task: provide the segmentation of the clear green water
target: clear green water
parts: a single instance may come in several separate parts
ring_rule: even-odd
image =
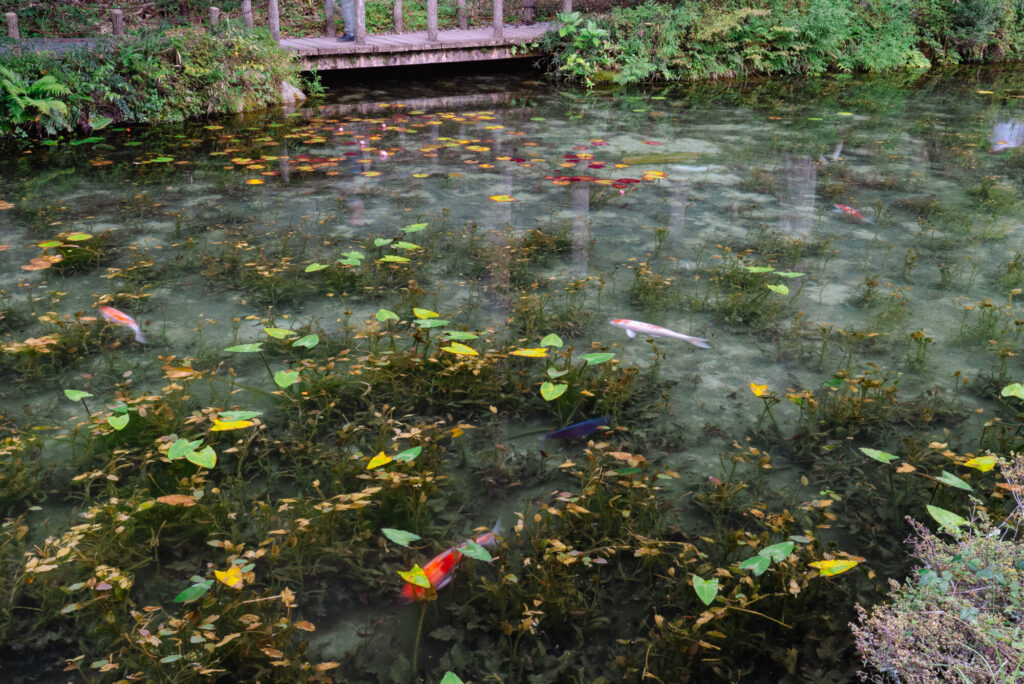
[[[411,331],[414,306],[435,311],[455,329],[481,333],[468,344],[479,350],[537,347],[546,334],[556,332],[579,353],[601,349],[663,381],[659,396],[618,416],[622,445],[682,477],[665,483],[669,523],[689,534],[711,533],[719,523],[693,496],[727,474],[734,442],[745,441],[774,456],[760,496],[782,509],[832,497],[847,516],[805,533],[864,559],[880,574],[901,571],[902,528],[871,537],[865,529],[882,509],[856,479],[874,466],[856,447],[899,449],[936,440],[966,454],[997,445],[980,427],[1004,409],[995,396],[1002,385],[1020,379],[1018,307],[1011,291],[1024,286],[1020,184],[1024,173],[1022,84],[1012,74],[959,72],[883,79],[860,77],[788,83],[749,82],[611,95],[556,89],[522,76],[468,77],[422,84],[387,83],[335,92],[315,108],[186,126],[99,132],[97,142],[6,149],[0,171],[1,289],[5,296],[0,404],[8,429],[47,435],[39,457],[53,475],[43,491],[7,504],[7,515],[25,515],[34,544],[62,530],[98,494],[68,480],[82,468],[64,434],[84,415],[62,389],[88,390],[92,410],[114,403],[118,386],[133,395],[161,393],[167,366],[193,365],[235,380],[230,398],[222,384],[195,381],[194,400],[206,406],[263,411],[270,429],[286,431],[265,367],[254,355],[224,352],[233,345],[270,341],[265,326],[354,342],[385,326]],[[438,549],[501,515],[506,522],[569,485],[555,465],[582,455],[582,442],[537,446],[539,433],[593,416],[537,399],[528,409],[506,414],[470,398],[465,419],[448,403],[445,420],[477,425],[472,451],[449,469],[452,482],[426,526]],[[411,642],[419,613],[383,599],[400,588],[392,553],[388,569],[354,589],[330,588],[330,573],[305,588],[318,596],[311,650],[321,658],[362,663],[362,676],[388,682],[380,644]],[[835,432],[805,448],[807,426],[785,392],[819,391],[840,371],[884,378],[910,407],[866,431]],[[707,351],[671,339],[628,338],[612,318],[636,319],[710,340]],[[78,268],[23,270],[35,258],[58,253],[48,239],[95,249]],[[250,479],[275,499],[303,489],[282,459]],[[150,342],[137,345],[128,330],[89,321],[105,302],[138,318]],[[348,280],[336,262],[354,249],[369,263],[391,256],[410,261],[379,264],[374,279]],[[80,330],[60,362],[18,344]],[[169,586],[147,588],[148,601],[169,601],[201,567],[184,561]],[[845,601],[870,600],[877,585],[860,576]],[[293,352],[270,357],[271,371],[303,367]],[[521,257],[524,236],[539,230],[548,247]],[[751,382],[783,399],[767,416]],[[445,639],[426,645],[430,658],[444,658]],[[378,323],[379,309],[396,311],[400,322]],[[336,418],[316,439],[325,440],[345,422]],[[761,675],[768,681],[786,677],[780,668]],[[412,557],[422,563],[433,554],[428,547]]]

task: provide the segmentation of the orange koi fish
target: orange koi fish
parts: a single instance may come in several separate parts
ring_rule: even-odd
[[[431,559],[423,569],[432,587],[436,592],[449,584],[457,572],[463,556],[460,550],[465,548],[469,542],[463,542],[458,545],[448,549]],[[492,530],[477,536],[473,541],[486,548],[496,548],[500,531],[501,518],[499,518]],[[422,595],[425,589],[407,582],[401,592],[401,600],[406,603],[414,601]]]
[[[136,341],[140,343],[146,343],[147,339],[142,332],[138,323],[129,315],[117,309],[107,306],[100,306],[99,311],[106,320],[112,323],[130,328],[134,333]]]
[[[656,337],[666,337],[685,341],[695,346],[706,349],[711,348],[707,339],[691,336],[676,332],[666,328],[648,323],[626,319],[614,319],[610,321],[611,325],[625,329],[629,338],[635,338],[637,334],[641,334]]]
[[[855,209],[849,206],[841,204],[834,204],[834,211],[867,223],[872,223],[871,219],[868,219]]]

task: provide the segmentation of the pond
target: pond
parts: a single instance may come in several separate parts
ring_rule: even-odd
[[[1024,141],[1024,81],[1010,70],[962,71],[723,83],[623,92],[563,90],[524,74],[349,85],[308,108],[184,125],[103,130],[86,139],[5,148],[0,169],[0,357],[3,448],[0,452],[0,644],[0,668],[15,681],[77,680],[436,682],[449,670],[466,681],[854,681],[859,662],[848,629],[857,602],[870,606],[910,570],[905,515],[929,522],[925,503],[966,515],[973,495],[995,512],[1005,505],[989,456],[1006,455],[1019,444],[1019,398],[1000,390],[1020,379]]]

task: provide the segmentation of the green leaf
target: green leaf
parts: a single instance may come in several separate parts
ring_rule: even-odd
[[[442,678],[438,684],[464,684],[463,680],[454,673],[450,671],[447,671]]]
[[[801,277],[805,275],[804,273],[796,272],[778,271],[780,272],[776,272],[776,275],[787,278],[794,278]]]
[[[492,562],[493,558],[486,548],[474,541],[468,540],[460,550],[463,555],[478,560],[486,562]]]
[[[414,307],[413,310],[414,316],[418,319],[427,319],[438,318],[439,314],[433,311]]]
[[[887,464],[899,459],[898,457],[890,453],[876,449],[861,447],[860,449],[864,454],[873,459],[882,463]]]
[[[642,472],[642,469],[638,467],[629,467],[615,470],[616,475],[622,476],[626,476]]]
[[[565,375],[570,371],[566,370],[560,370],[553,367],[549,367],[546,372],[548,376],[552,379],[556,379]]]
[[[962,479],[944,470],[943,470],[937,480],[943,483],[953,487],[967,491],[973,491],[972,486]]]
[[[183,658],[183,655],[179,654],[171,654],[159,659],[159,663],[171,663],[179,660]]]
[[[463,340],[478,339],[479,336],[473,333],[458,331],[444,331],[444,335],[450,340]]]
[[[186,589],[173,598],[173,602],[178,603],[187,603],[198,599],[205,595],[213,585],[213,580],[204,580]]]
[[[317,334],[310,334],[292,342],[292,346],[301,347],[311,349],[319,344],[319,338]]]
[[[696,594],[705,605],[709,606],[717,595],[719,590],[719,582],[718,578],[707,581],[696,575],[692,575],[693,585]]]
[[[229,411],[219,412],[218,415],[219,419],[223,421],[240,421],[249,420],[261,416],[263,412],[255,411],[244,411],[239,410],[235,411]]]
[[[152,162],[157,163],[168,163],[174,161],[173,157],[164,156],[160,156],[151,160]]]
[[[771,562],[770,558],[766,556],[758,554],[742,562],[738,566],[740,570],[752,570],[755,576],[758,576],[766,571]]]
[[[279,371],[274,374],[274,380],[275,384],[283,390],[299,381],[299,371],[293,370],[282,370],[284,371]]]
[[[84,399],[94,396],[90,393],[85,391],[65,389],[64,393],[67,398],[72,401],[80,401]]]
[[[745,268],[748,272],[757,274],[761,273],[765,273],[774,271],[774,268],[770,266],[745,266]]]
[[[840,378],[834,378],[830,380],[823,383],[823,387],[829,387],[827,388],[837,389],[843,385],[843,380]]]
[[[568,388],[568,384],[553,384],[549,382],[545,382],[541,384],[540,392],[542,397],[547,401],[551,401],[563,395]]]
[[[1001,393],[1002,397],[1012,396],[1024,400],[1024,384],[1014,382],[1002,388]]]
[[[386,309],[382,308],[378,310],[375,316],[379,322],[384,322],[388,320],[399,320],[399,316],[395,313]]]
[[[404,547],[408,547],[411,542],[421,539],[420,535],[410,532],[393,528],[382,528],[381,531],[383,535],[393,542]]]
[[[386,246],[386,245],[390,244],[393,240],[389,238],[388,239],[382,238],[374,238],[374,245],[378,247]]]
[[[175,441],[167,452],[167,456],[169,460],[178,460],[185,457],[187,453],[193,451],[202,444],[202,440],[190,441],[182,437]]]
[[[314,262],[306,267],[304,271],[306,273],[310,273],[315,272],[326,269],[329,265]]]
[[[766,557],[775,562],[780,562],[788,557],[792,552],[795,546],[792,541],[787,541],[774,544],[759,550],[758,555]]]
[[[776,293],[782,295],[789,295],[789,288],[785,285],[781,284],[775,285],[768,284],[766,287]]]
[[[406,227],[401,228],[402,231],[408,234],[421,231],[428,227],[428,223],[419,223],[405,226]]]
[[[412,243],[402,241],[396,241],[392,246],[399,249],[412,250],[422,249],[419,245]]]
[[[249,353],[262,351],[262,343],[249,343],[225,348],[224,351],[229,352]]]
[[[407,258],[394,255],[387,255],[378,260],[378,262],[399,263],[405,263],[411,261]]]
[[[428,320],[420,320],[414,321],[420,328],[427,329],[442,327],[448,325],[449,321],[442,319],[432,319]]]
[[[926,508],[931,517],[943,527],[953,531],[957,530],[960,526],[967,525],[968,521],[964,518],[950,511],[931,505],[927,505]]]
[[[411,462],[417,458],[422,451],[422,446],[415,446],[398,453],[394,458],[395,461]]]
[[[563,340],[556,334],[552,333],[547,335],[541,340],[540,345],[544,347],[548,347],[551,346],[559,348],[563,347]]]
[[[361,252],[357,250],[352,250],[343,253],[342,256],[349,260],[360,261],[365,259],[365,255]]]
[[[265,327],[264,332],[268,335],[277,339],[284,339],[287,337],[291,337],[297,335],[293,331],[284,329]]]
[[[186,454],[186,459],[190,462],[196,465],[204,468],[211,469],[215,467],[217,459],[215,451],[209,445],[198,451],[191,451]]]
[[[596,365],[607,362],[614,358],[615,354],[613,353],[605,352],[603,353],[590,353],[582,355],[579,358],[586,361],[587,365]]]
[[[129,422],[130,418],[128,414],[123,414],[121,415],[112,415],[107,417],[107,422],[117,431],[123,430]]]

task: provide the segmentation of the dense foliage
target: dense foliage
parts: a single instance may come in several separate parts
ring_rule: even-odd
[[[179,121],[206,114],[236,112],[280,102],[279,87],[282,82],[298,83],[298,64],[272,40],[265,30],[245,31],[236,24],[226,24],[215,33],[200,28],[184,27],[161,33],[145,33],[92,50],[76,50],[59,57],[51,53],[0,54],[0,135],[23,134],[52,134],[78,129],[86,131],[103,126],[97,122],[129,120],[134,122]]]
[[[798,3],[787,0],[728,1],[720,4],[684,0],[676,4],[651,2],[588,19],[577,13],[562,15],[563,27],[549,35],[549,46],[555,52],[554,71],[569,80],[588,83],[613,80],[621,84],[652,80],[727,78],[757,74],[818,74],[830,71],[879,71],[973,62],[1019,59],[1024,53],[1024,5],[1010,0],[883,0],[871,3],[849,3],[819,0]]]

